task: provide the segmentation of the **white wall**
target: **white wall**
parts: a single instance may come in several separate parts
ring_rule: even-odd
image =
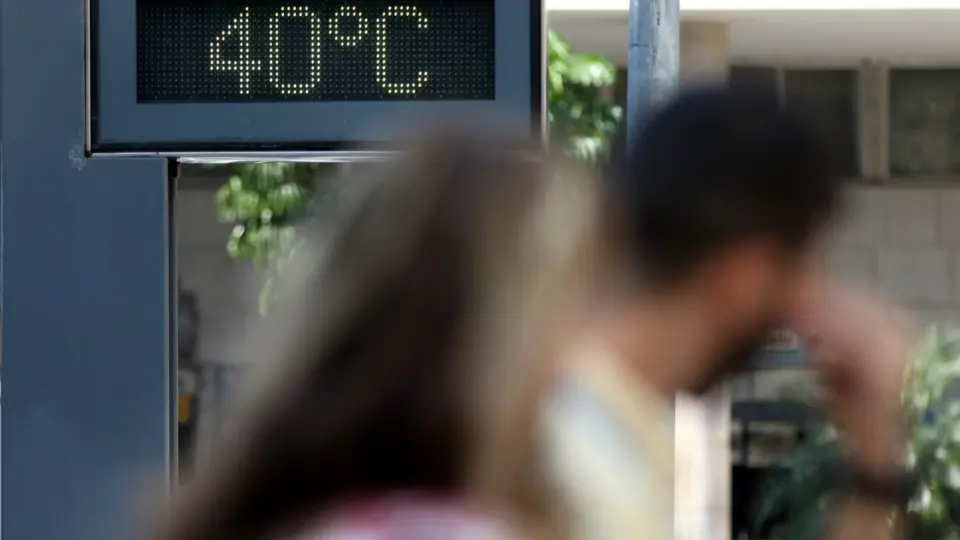
[[[194,367],[181,360],[180,369],[200,368],[194,374],[199,386],[195,404],[194,447],[199,467],[210,457],[208,451],[223,422],[223,411],[220,403],[223,380],[217,375],[224,370],[208,368],[216,366],[228,366],[236,362],[236,348],[242,337],[247,317],[255,313],[257,289],[255,274],[249,264],[231,260],[227,253],[226,244],[232,226],[217,222],[214,201],[216,190],[226,179],[226,174],[212,174],[209,170],[185,166],[177,195],[178,259],[182,287],[196,295],[199,312],[199,326],[198,351],[193,359]]]
[[[187,168],[181,179],[177,202],[178,236],[178,258],[183,288],[196,293],[200,315],[199,352],[196,359],[199,364],[214,364],[231,363],[233,348],[242,334],[246,317],[256,309],[257,286],[254,272],[249,264],[231,260],[226,251],[226,243],[232,226],[217,222],[214,203],[215,190],[223,178],[212,177],[208,172],[200,176],[198,168]]]

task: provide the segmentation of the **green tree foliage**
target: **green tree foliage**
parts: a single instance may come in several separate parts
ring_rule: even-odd
[[[236,165],[230,178],[219,190],[215,199],[219,220],[235,225],[226,246],[231,257],[240,260],[251,260],[267,277],[267,283],[261,298],[261,310],[265,309],[273,278],[292,254],[297,244],[295,224],[313,202],[333,196],[331,166],[298,163],[254,163]],[[549,116],[552,129],[567,153],[580,160],[594,161],[603,157],[607,140],[615,133],[621,114],[618,106],[600,99],[601,88],[616,83],[616,69],[609,61],[599,56],[575,53],[558,35],[549,32]]]
[[[564,145],[564,151],[578,160],[594,163],[605,155],[608,142],[618,129],[622,114],[621,107],[600,97],[602,89],[616,84],[617,70],[609,60],[599,55],[577,53],[552,30],[549,34],[549,58],[548,81],[549,115],[551,130],[554,139]]]
[[[260,299],[261,311],[265,311],[275,277],[295,251],[297,244],[296,224],[311,206],[331,198],[334,189],[330,180],[336,171],[332,165],[272,162],[239,164],[233,167],[232,175],[216,194],[216,206],[218,219],[234,225],[227,243],[227,251],[235,260],[249,260],[267,277]]]
[[[910,504],[906,518],[910,540],[960,540],[960,399],[957,382],[960,377],[960,334],[935,328],[930,330],[917,348],[902,398],[910,430],[907,455],[907,462],[921,477],[921,485]],[[779,540],[815,540],[833,488],[832,464],[836,463],[840,455],[835,431],[829,426],[821,426],[814,437],[786,462],[786,474],[777,474],[772,477],[758,499],[757,520],[759,526],[786,510],[789,520]]]
[[[314,193],[313,172],[309,167],[288,163],[256,163],[237,165],[228,181],[217,191],[216,200],[219,220],[235,224],[226,247],[232,258],[252,260],[259,270],[265,270],[276,257],[292,248],[295,234],[291,221],[302,211]]]

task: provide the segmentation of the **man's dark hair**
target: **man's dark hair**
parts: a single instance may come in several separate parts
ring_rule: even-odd
[[[628,146],[623,140],[615,147],[607,179],[614,204],[620,213],[619,229],[629,255],[644,279],[662,284],[686,278],[717,252],[753,237],[770,237],[788,252],[802,250],[836,211],[840,196],[840,180],[835,171],[831,147],[821,133],[797,111],[787,110],[771,92],[728,89],[724,87],[705,87],[683,93],[655,113]]]

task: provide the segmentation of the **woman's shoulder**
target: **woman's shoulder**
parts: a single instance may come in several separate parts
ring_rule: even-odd
[[[505,522],[477,508],[459,501],[441,500],[422,497],[397,496],[377,498],[344,506],[330,513],[319,528],[308,535],[306,540],[519,540]]]

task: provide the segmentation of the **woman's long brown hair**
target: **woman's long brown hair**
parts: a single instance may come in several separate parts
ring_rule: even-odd
[[[395,162],[380,166],[368,177],[351,178],[368,191],[336,225],[332,241],[324,242],[318,233],[301,249],[274,311],[247,338],[249,356],[273,372],[249,399],[238,430],[213,452],[214,459],[175,496],[174,508],[155,540],[254,540],[301,532],[332,506],[353,496],[396,490],[475,495],[518,515],[521,521],[546,520],[545,488],[536,470],[536,406],[549,374],[550,343],[566,308],[561,295],[573,299],[584,267],[573,261],[588,262],[589,213],[569,214],[571,200],[586,210],[587,192],[569,193],[540,163],[500,153],[488,142],[445,131]]]

